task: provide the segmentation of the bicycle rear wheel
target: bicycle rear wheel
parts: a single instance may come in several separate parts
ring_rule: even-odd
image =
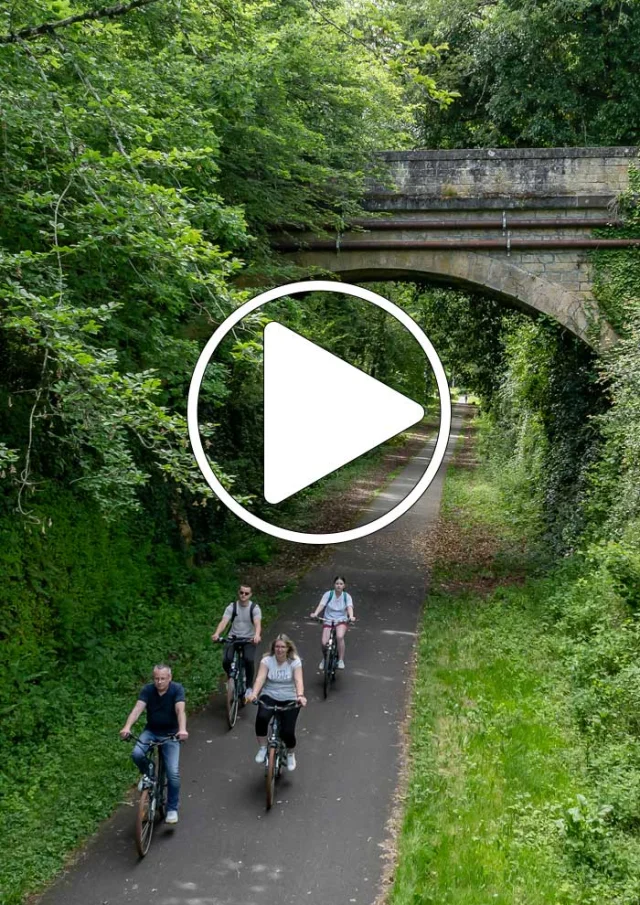
[[[135,831],[136,845],[140,858],[144,857],[148,852],[151,842],[154,826],[154,816],[152,806],[152,797],[149,789],[143,789],[139,798]]]
[[[238,690],[235,678],[230,677],[227,682],[227,717],[229,728],[232,729],[235,725],[237,720],[239,704]]]
[[[266,782],[266,809],[269,810],[273,805],[275,798],[276,764],[276,748],[272,746],[268,748],[267,765],[265,774]]]

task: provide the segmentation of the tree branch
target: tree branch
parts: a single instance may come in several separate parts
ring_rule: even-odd
[[[81,22],[107,18],[115,18],[136,9],[141,8],[161,1],[159,0],[132,0],[128,3],[122,3],[109,7],[104,7],[56,21],[22,29],[15,33],[0,35],[0,44],[6,44],[15,43],[21,40],[40,36],[46,34],[51,34],[56,30]]]

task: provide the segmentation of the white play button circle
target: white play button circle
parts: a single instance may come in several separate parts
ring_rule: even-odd
[[[257,529],[285,540],[313,544],[344,542],[368,535],[390,524],[411,508],[423,494],[437,473],[446,450],[451,425],[451,407],[447,380],[441,363],[428,338],[406,312],[376,293],[353,285],[334,281],[315,280],[290,284],[267,291],[241,306],[218,327],[200,355],[190,385],[187,414],[190,439],[197,462],[208,484],[224,504],[239,517]],[[303,292],[328,292],[357,297],[380,307],[403,324],[423,349],[436,378],[440,399],[440,424],[433,455],[423,475],[413,489],[397,506],[374,521],[347,531],[315,534],[289,530],[265,521],[238,503],[223,487],[213,471],[203,447],[199,429],[198,398],[205,371],[217,347],[239,321],[268,302]],[[264,498],[271,504],[280,502],[420,421],[424,414],[422,406],[278,323],[272,322],[264,330]],[[335,424],[349,424],[349,430],[341,432],[339,441],[335,440]]]

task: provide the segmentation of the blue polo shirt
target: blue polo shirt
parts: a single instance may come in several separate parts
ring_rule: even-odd
[[[165,693],[160,696],[154,683],[150,683],[144,686],[139,695],[138,699],[145,702],[147,719],[146,728],[159,735],[176,734],[179,727],[175,707],[176,703],[185,701],[185,694],[183,686],[179,683],[171,681]]]

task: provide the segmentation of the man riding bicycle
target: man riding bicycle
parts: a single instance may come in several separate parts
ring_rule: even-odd
[[[251,587],[247,585],[240,585],[237,600],[226,607],[222,618],[211,638],[216,643],[230,623],[232,632],[229,636],[229,643],[225,644],[223,659],[223,667],[228,677],[229,676],[234,653],[234,648],[239,646],[233,642],[246,642],[241,646],[244,659],[247,687],[246,696],[251,694],[254,679],[256,647],[261,642],[261,608],[251,600]]]
[[[153,668],[153,682],[144,686],[139,695],[138,699],[120,732],[120,736],[124,739],[130,738],[132,727],[145,710],[148,720],[132,752],[132,758],[143,775],[139,789],[149,772],[149,762],[146,755],[150,742],[163,740],[174,734],[178,739],[170,739],[164,742],[162,749],[168,787],[166,824],[177,824],[178,814],[180,784],[179,769],[180,740],[184,740],[189,736],[186,727],[185,695],[183,685],[172,681],[172,673],[170,667],[160,663]]]

